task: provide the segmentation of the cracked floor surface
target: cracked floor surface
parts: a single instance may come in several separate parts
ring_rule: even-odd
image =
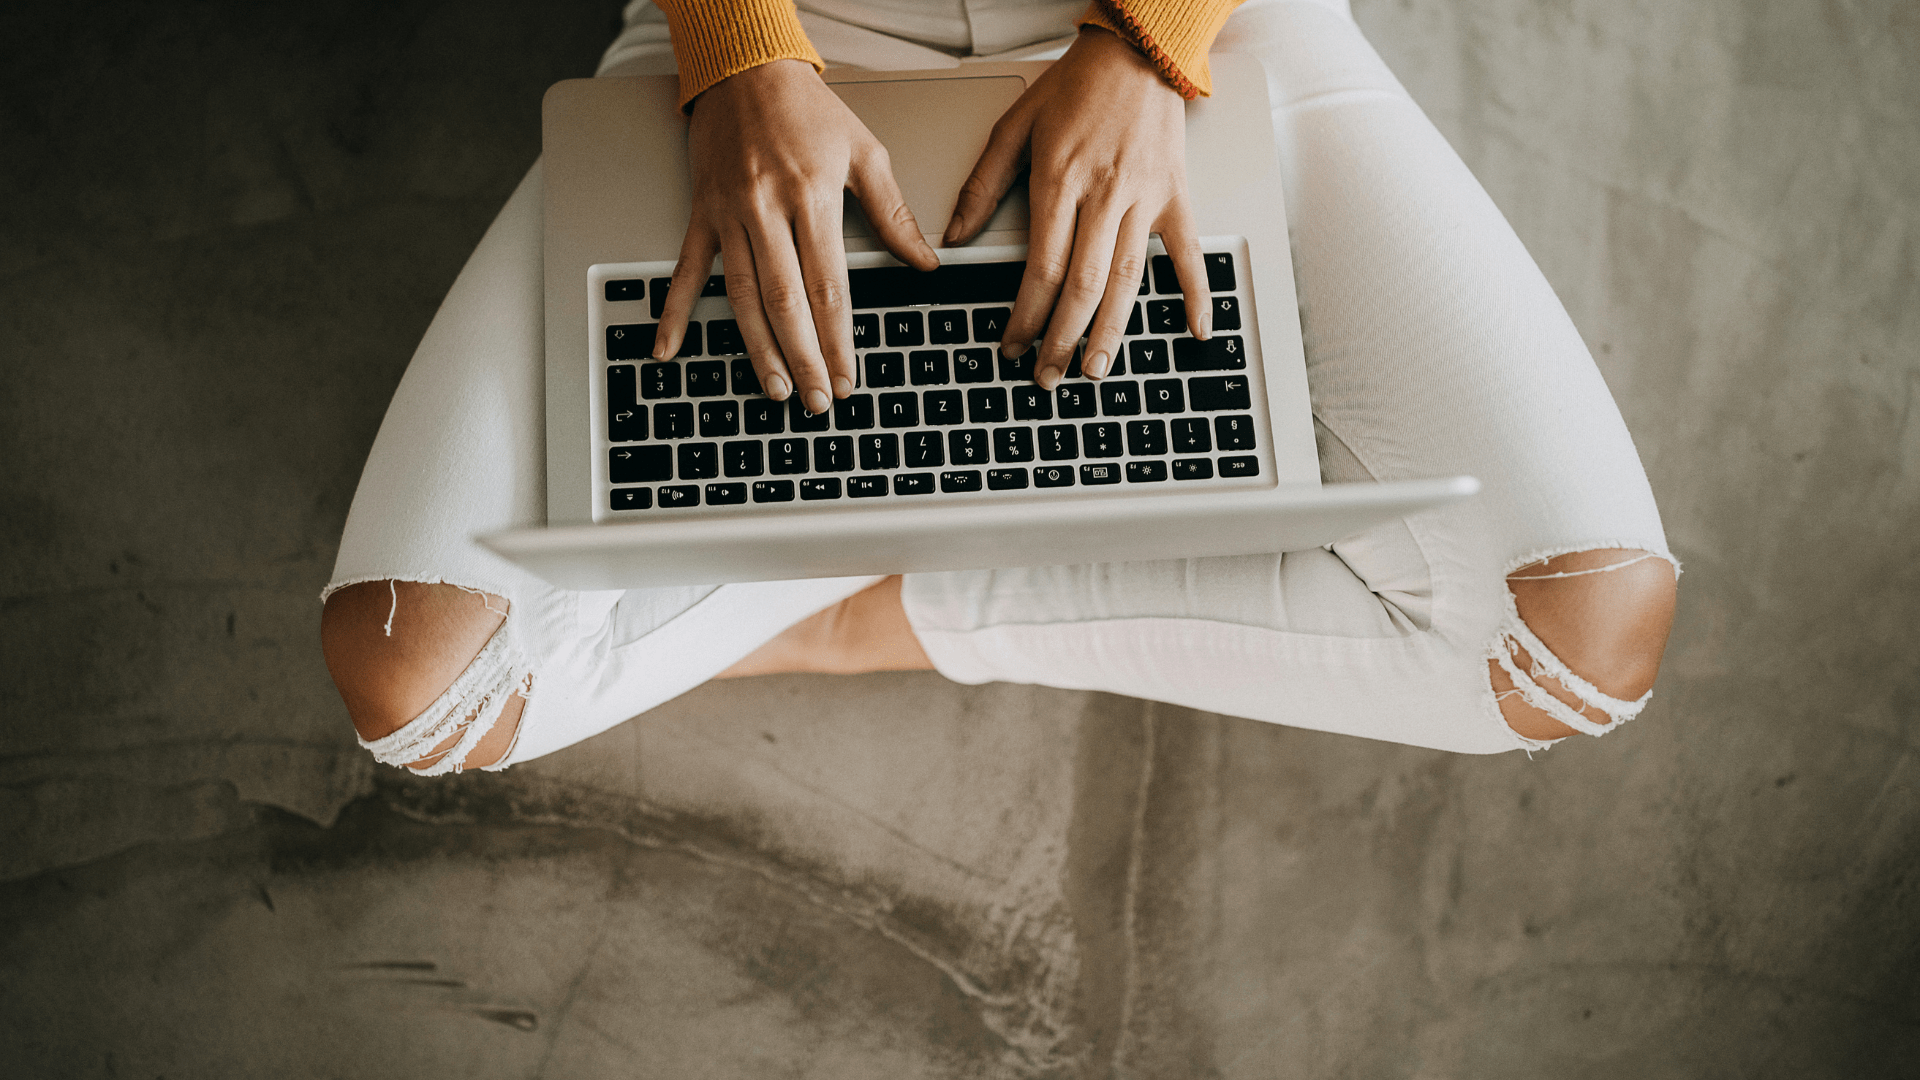
[[[1584,332],[1638,441],[1688,577],[1655,701],[1630,730],[1535,757],[1460,758],[1092,695],[1009,686],[955,687],[929,675],[759,679],[703,688],[590,742],[503,775],[428,782],[376,770],[357,748],[319,660],[316,604],[352,488],[393,384],[459,264],[537,151],[539,92],[591,67],[617,16],[616,3],[61,4],[22,0],[0,9],[0,378],[0,1072],[8,1076],[1313,1077],[1850,1077],[1903,1075],[1920,1049],[1919,799],[1915,795],[1920,489],[1920,23],[1903,3],[1356,0],[1363,27],[1514,222]]]

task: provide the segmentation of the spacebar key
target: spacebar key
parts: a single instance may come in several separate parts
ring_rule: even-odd
[[[1010,303],[1017,298],[1024,262],[994,262],[990,263],[953,263],[925,272],[902,266],[853,269],[847,272],[852,305],[855,309],[894,308],[923,305],[973,304],[995,302]]]

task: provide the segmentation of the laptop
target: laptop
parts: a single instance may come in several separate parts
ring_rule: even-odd
[[[671,361],[652,360],[653,335],[690,210],[684,127],[673,76],[571,80],[555,85],[544,99],[545,311],[548,524],[481,537],[492,550],[562,588],[598,589],[1248,554],[1321,547],[1377,522],[1473,495],[1473,477],[1324,486],[1319,475],[1288,239],[1263,70],[1251,56],[1213,56],[1214,97],[1188,104],[1188,184],[1214,302],[1214,334],[1205,342],[1189,337],[1170,261],[1155,239],[1122,350],[1104,380],[1086,380],[1076,364],[1051,394],[1032,383],[1032,357],[1003,358],[996,349],[1023,270],[1028,207],[1018,187],[968,247],[939,250],[937,236],[994,123],[1047,63],[984,63],[928,72],[828,71],[827,81],[888,149],[903,196],[943,260],[938,271],[916,272],[885,253],[849,199],[845,225],[857,368],[856,391],[819,417],[761,394],[716,268],[694,308],[687,343]]]

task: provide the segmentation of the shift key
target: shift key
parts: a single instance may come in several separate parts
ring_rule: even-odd
[[[1217,377],[1193,377],[1188,380],[1188,396],[1191,409],[1197,411],[1249,410],[1251,405],[1248,379],[1244,376],[1221,376]]]

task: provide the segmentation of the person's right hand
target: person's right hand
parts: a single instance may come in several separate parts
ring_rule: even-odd
[[[659,324],[653,355],[657,360],[673,356],[681,344],[690,311],[708,279],[716,252],[722,256],[727,293],[762,388],[776,401],[796,392],[809,412],[819,414],[853,389],[855,373],[850,304],[842,226],[843,190],[854,193],[881,242],[900,260],[923,271],[939,266],[938,257],[922,235],[893,178],[887,151],[805,62],[784,59],[755,67],[718,82],[695,99],[688,135],[693,197],[692,215]]]

